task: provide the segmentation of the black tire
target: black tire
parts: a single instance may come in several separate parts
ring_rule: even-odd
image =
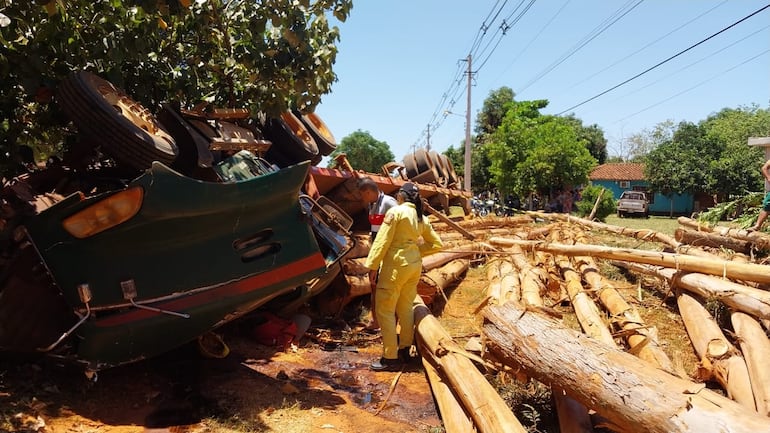
[[[410,179],[419,175],[419,172],[417,168],[417,164],[413,152],[404,156],[403,161],[407,176]]]
[[[140,171],[149,168],[154,160],[170,166],[178,155],[178,149],[174,140],[171,136],[148,110],[109,82],[87,71],[80,71],[65,78],[59,85],[57,99],[62,108],[82,132],[101,144],[102,152],[120,162]]]
[[[171,166],[171,168],[189,177],[196,177],[201,168],[211,169],[214,158],[212,153],[209,149],[209,139],[196,129],[186,120],[182,116],[178,110],[167,104],[162,107],[158,115],[158,119],[171,134],[175,141],[179,150],[179,155]]]
[[[434,151],[430,151],[429,156],[439,176],[438,182],[439,186],[446,187],[448,183],[448,173],[444,165],[441,157],[438,153]]]
[[[298,163],[307,160],[312,160],[316,158],[319,153],[317,145],[312,136],[299,118],[292,113],[287,111],[281,114],[280,118],[271,118],[267,120],[265,127],[263,131],[267,139],[271,141],[272,145],[270,149],[273,153],[282,155],[289,159],[291,163]]]
[[[316,113],[309,113],[305,114],[295,113],[295,115],[299,117],[315,141],[320,155],[324,156],[328,156],[336,149],[337,143],[331,131],[322,119]]]
[[[415,160],[417,165],[417,169],[420,174],[432,169],[433,165],[428,152],[424,149],[417,149],[414,153]]]
[[[447,186],[450,187],[458,185],[458,177],[455,171],[452,163],[450,159],[445,154],[439,154],[442,160],[447,172]]]

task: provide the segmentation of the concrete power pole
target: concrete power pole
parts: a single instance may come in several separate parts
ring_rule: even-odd
[[[426,146],[426,150],[429,151],[430,151],[430,124],[428,124],[427,127],[427,138],[426,142],[427,142]]]
[[[465,144],[464,167],[464,190],[471,192],[471,134],[470,130],[471,120],[471,86],[472,78],[471,57],[470,53],[467,57],[467,63],[468,67],[467,72],[467,96],[466,119]]]

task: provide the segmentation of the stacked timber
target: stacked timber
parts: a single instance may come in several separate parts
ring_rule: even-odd
[[[417,340],[447,431],[523,431],[512,411],[497,400],[480,371],[494,368],[520,382],[537,380],[550,387],[561,432],[589,432],[596,428],[620,432],[770,431],[770,370],[765,367],[770,354],[770,290],[770,267],[756,260],[766,235],[733,229],[719,230],[685,221],[674,236],[647,230],[628,229],[566,215],[529,213],[524,217],[437,221],[434,226],[449,247],[434,256],[425,257],[420,299],[415,306]],[[424,291],[443,295],[470,267],[483,265],[486,282],[484,298],[477,309],[485,320],[481,335],[481,357],[465,352],[422,304]],[[638,311],[643,287],[657,290],[658,310],[667,312],[666,334],[661,337],[655,315]],[[636,248],[622,248],[600,244],[594,235],[599,231],[632,239]],[[360,263],[351,257],[341,268],[350,294],[355,294]],[[680,326],[676,338],[689,338],[691,347],[670,345],[671,326]],[[638,288],[607,275],[607,271],[625,274]],[[688,371],[682,365],[682,358],[689,360]]]

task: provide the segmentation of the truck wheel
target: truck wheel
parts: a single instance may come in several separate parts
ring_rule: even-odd
[[[332,133],[325,123],[317,114],[313,113],[302,114],[298,112],[294,115],[299,117],[315,141],[320,155],[323,156],[327,156],[335,150],[337,145],[336,141]]]
[[[316,142],[306,128],[300,119],[291,112],[287,111],[281,114],[279,118],[271,118],[267,120],[267,124],[263,131],[265,135],[272,143],[270,150],[278,153],[291,159],[290,163],[296,163],[307,160],[313,160],[319,153]]]
[[[410,153],[405,155],[403,159],[404,166],[406,170],[407,177],[411,179],[412,178],[417,176],[421,173],[418,171],[417,164],[415,158],[414,153]]]
[[[139,170],[149,169],[153,161],[159,161],[170,166],[179,154],[175,141],[148,110],[109,82],[87,71],[80,71],[67,76],[59,85],[57,99],[62,108],[80,130],[100,143],[103,152],[118,161]]]

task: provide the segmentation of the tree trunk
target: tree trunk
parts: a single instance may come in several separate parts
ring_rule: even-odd
[[[726,248],[738,252],[746,253],[750,250],[750,246],[748,242],[730,237],[717,234],[677,228],[675,231],[675,239],[680,242],[691,245],[695,245],[700,247],[705,246],[716,248]]]
[[[456,248],[452,250],[438,252],[424,257],[422,261],[423,270],[428,271],[444,265],[449,262],[456,259],[469,257],[478,254],[484,250],[483,246],[478,243],[470,243],[465,246]]]
[[[599,222],[561,214],[546,214],[542,213],[528,212],[534,216],[546,219],[557,219],[582,225],[587,227],[594,228],[646,241],[654,241],[662,243],[666,245],[680,253],[702,257],[718,258],[718,256],[698,248],[680,243],[670,236],[659,232],[647,229],[634,229],[626,227],[611,225]]]
[[[441,267],[432,270],[422,275],[418,284],[418,294],[426,303],[431,304],[437,292],[443,294],[447,288],[459,280],[467,270],[470,264],[469,260],[465,259],[458,259],[452,261]]]
[[[462,234],[463,236],[472,241],[475,240],[476,236],[472,234],[462,227],[442,214],[426,203],[423,203],[425,209],[431,214],[446,224],[450,227]]]
[[[471,419],[455,396],[450,386],[447,382],[443,381],[434,367],[426,358],[422,358],[422,362],[437,404],[446,433],[472,433],[476,431],[475,427]]]
[[[503,246],[519,245],[523,248],[573,256],[578,255],[597,257],[613,260],[618,260],[649,264],[696,272],[722,276],[727,278],[765,283],[770,283],[770,266],[751,263],[739,263],[703,257],[696,257],[680,254],[593,245],[568,245],[541,243],[530,241],[496,238],[491,238],[491,243]]]
[[[466,411],[472,418],[480,433],[526,433],[527,431],[516,418],[497,392],[479,371],[469,358],[463,355],[464,351],[459,347],[422,302],[416,297],[414,308],[415,322],[415,331],[421,344],[420,353],[433,359],[438,370],[445,375],[447,382],[461,401]]]
[[[700,231],[719,234],[723,236],[727,236],[752,243],[761,249],[770,249],[770,236],[761,232],[750,232],[746,230],[718,226],[714,227],[704,224],[702,224],[695,220],[684,217],[679,217],[678,220],[679,224]]]
[[[751,383],[758,412],[766,416],[770,416],[770,370],[766,364],[770,358],[770,342],[758,322],[748,315],[738,312],[733,312],[731,317],[734,328],[739,340],[741,349],[745,357],[751,379]]]
[[[668,372],[673,372],[673,363],[659,345],[657,330],[654,326],[646,326],[637,310],[629,305],[607,279],[598,272],[598,267],[592,257],[573,257],[576,267],[590,288],[609,312],[619,329],[629,332],[625,338],[631,352],[640,358]],[[581,233],[577,236],[577,240],[584,240],[585,236]]]
[[[592,406],[596,412],[617,425],[627,427],[629,431],[657,433],[686,432],[696,433],[718,431],[734,433],[768,431],[768,418],[747,410],[735,402],[690,382],[670,375],[630,355],[582,334],[565,328],[555,321],[513,303],[500,306],[488,306],[483,312],[486,322],[483,329],[488,348],[499,359],[513,368],[521,368],[540,381],[563,389],[583,404]]]
[[[716,322],[706,309],[695,298],[683,292],[676,298],[680,313],[691,341],[696,352],[701,359],[701,366],[708,374],[703,376],[713,376],[727,392],[732,399],[752,410],[756,409],[749,373],[744,360],[727,340]]]
[[[580,276],[572,267],[570,261],[562,256],[557,256],[557,263],[562,273],[569,298],[578,320],[584,333],[591,337],[603,342],[616,348],[616,344],[594,301],[590,297],[583,289]]]
[[[623,267],[630,270],[656,276],[668,280],[672,287],[682,288],[705,299],[716,298],[733,310],[740,311],[761,319],[770,319],[770,292],[743,285],[713,276],[696,273],[677,273],[674,269],[666,268],[660,268],[646,265],[623,262],[612,262],[617,266]]]

